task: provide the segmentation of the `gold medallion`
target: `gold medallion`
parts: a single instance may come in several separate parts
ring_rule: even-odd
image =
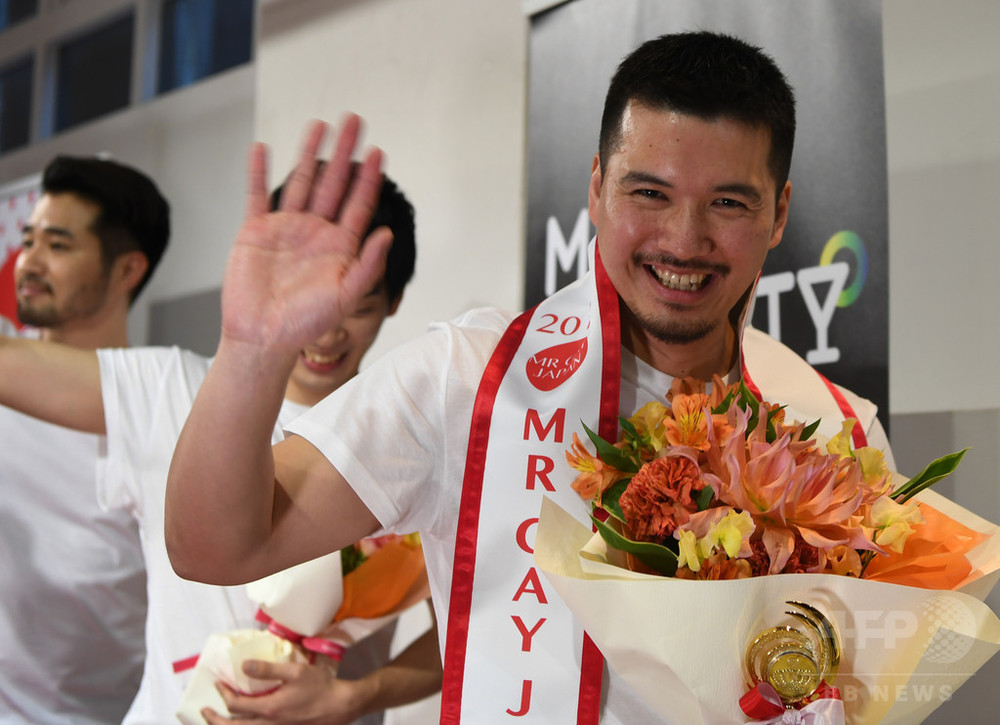
[[[831,622],[819,610],[805,603],[790,601],[786,603],[800,610],[785,612],[805,623],[804,632],[792,626],[779,626],[768,629],[753,639],[747,647],[744,663],[750,687],[766,681],[774,688],[786,706],[793,706],[809,698],[824,681],[830,683],[840,666],[840,646],[838,636]]]

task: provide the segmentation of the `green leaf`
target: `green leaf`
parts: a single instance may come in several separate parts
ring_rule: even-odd
[[[799,437],[800,440],[804,441],[810,439],[814,434],[818,428],[820,424],[821,420],[817,419],[816,421],[805,427]]]
[[[601,507],[612,516],[620,521],[624,521],[624,515],[620,506],[620,497],[625,490],[632,479],[631,475],[629,477],[621,479],[610,486],[604,492],[601,497]]]
[[[719,405],[711,411],[714,414],[724,414],[728,411],[735,399],[736,395],[735,390],[730,390]]]
[[[677,555],[671,550],[665,546],[649,542],[636,542],[629,539],[614,530],[611,526],[592,517],[597,530],[608,545],[616,549],[630,553],[648,566],[666,576],[673,576],[677,568]]]
[[[957,452],[946,455],[931,462],[924,470],[901,486],[891,494],[893,499],[900,503],[904,503],[914,496],[952,473],[957,467],[969,448],[965,448]]]
[[[586,432],[590,439],[594,444],[597,450],[597,454],[603,462],[617,469],[627,473],[636,473],[639,469],[639,464],[631,457],[610,443],[594,432],[581,422]]]
[[[746,430],[748,434],[755,430],[759,420],[760,406],[759,401],[742,380],[739,387],[739,402],[741,409],[750,413]]]
[[[714,495],[714,491],[712,487],[707,485],[702,489],[694,494],[693,498],[697,506],[697,511],[703,511],[708,509]]]
[[[619,419],[619,423],[626,435],[637,440],[641,440],[642,436],[638,432],[634,425],[626,418],[620,415]]]
[[[362,564],[368,558],[354,544],[341,550],[341,561],[343,574],[346,575]]]
[[[619,423],[623,431],[623,439],[627,445],[634,461],[640,459],[640,451],[644,445],[648,444],[648,440],[638,432],[634,426],[627,418],[619,416]]]

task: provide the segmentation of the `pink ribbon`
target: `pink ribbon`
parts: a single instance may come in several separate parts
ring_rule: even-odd
[[[845,725],[846,718],[843,703],[839,691],[823,682],[819,687],[809,703],[798,709],[785,707],[773,686],[763,681],[743,695],[740,699],[740,707],[747,716],[764,725]]]
[[[274,620],[262,610],[259,609],[256,615],[256,620],[266,625],[269,632],[277,636],[299,645],[309,652],[324,655],[338,662],[342,660],[346,647],[336,642],[318,637],[304,637],[300,634],[282,625]]]

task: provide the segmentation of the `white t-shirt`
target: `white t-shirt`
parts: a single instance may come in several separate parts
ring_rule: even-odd
[[[458,516],[475,395],[488,360],[513,315],[492,308],[467,312],[452,322],[434,324],[429,332],[389,353],[285,429],[308,440],[338,469],[387,532],[420,531],[435,609],[440,623],[447,623]],[[623,351],[620,410],[629,415],[648,401],[662,400],[673,379]],[[632,691],[612,672],[602,714],[602,723],[663,722],[647,711]],[[877,419],[864,422],[873,434],[878,427]],[[442,652],[448,627],[439,627]],[[565,471],[570,481],[575,477],[571,470]]]
[[[130,725],[176,723],[174,716],[192,670],[173,671],[199,654],[209,635],[253,626],[257,608],[242,587],[217,587],[184,580],[173,572],[164,542],[164,502],[166,482],[173,451],[187,416],[212,360],[178,348],[144,348],[98,350],[107,433],[107,451],[103,459],[97,487],[102,504],[110,508],[129,512],[139,524],[147,572],[149,607],[146,628],[147,659],[139,692],[124,721]],[[285,401],[274,433],[273,443],[283,438],[280,425],[304,411],[306,407]]]
[[[137,689],[143,666],[143,626],[146,608],[144,568],[136,522],[124,512],[107,512],[99,506],[95,488],[97,461],[105,438],[71,431],[0,407],[0,658],[0,723],[89,724],[120,722]],[[0,333],[18,335],[15,328],[0,317]]]

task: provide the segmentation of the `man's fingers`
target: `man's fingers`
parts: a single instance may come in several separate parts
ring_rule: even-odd
[[[252,717],[260,714],[257,709],[262,706],[262,701],[256,696],[240,694],[224,683],[217,683],[216,688],[223,700],[231,718],[244,717]]]
[[[361,130],[362,120],[357,114],[350,113],[346,115],[340,129],[332,156],[319,179],[312,197],[311,210],[322,217],[333,220],[337,216],[346,192],[350,186],[355,173],[354,165],[352,159]]]
[[[261,660],[250,659],[243,662],[242,667],[243,672],[249,677],[257,679],[270,680],[277,680],[283,682],[293,676],[295,665],[288,663],[280,663]]]
[[[316,157],[327,129],[327,123],[314,119],[307,127],[298,162],[286,182],[283,191],[280,206],[281,210],[292,211],[299,211],[306,208],[310,197],[317,162]]]
[[[244,718],[226,717],[209,708],[203,708],[200,713],[208,725],[237,725],[249,722],[255,718]]]
[[[384,276],[386,261],[393,239],[392,231],[387,227],[381,226],[374,230],[365,240],[359,254],[358,263],[352,266],[347,275],[343,278],[342,285],[346,293],[346,298],[353,301],[354,305],[375,287]],[[344,314],[349,314],[351,310],[344,310]]]
[[[248,197],[246,210],[247,218],[267,213],[268,209],[267,174],[267,146],[261,143],[253,143],[248,156],[248,186],[247,191]]]
[[[349,191],[347,198],[341,208],[339,220],[342,226],[354,237],[360,241],[368,230],[378,204],[383,178],[381,170],[383,155],[380,149],[374,148],[367,153],[365,158],[356,170],[354,179]]]

